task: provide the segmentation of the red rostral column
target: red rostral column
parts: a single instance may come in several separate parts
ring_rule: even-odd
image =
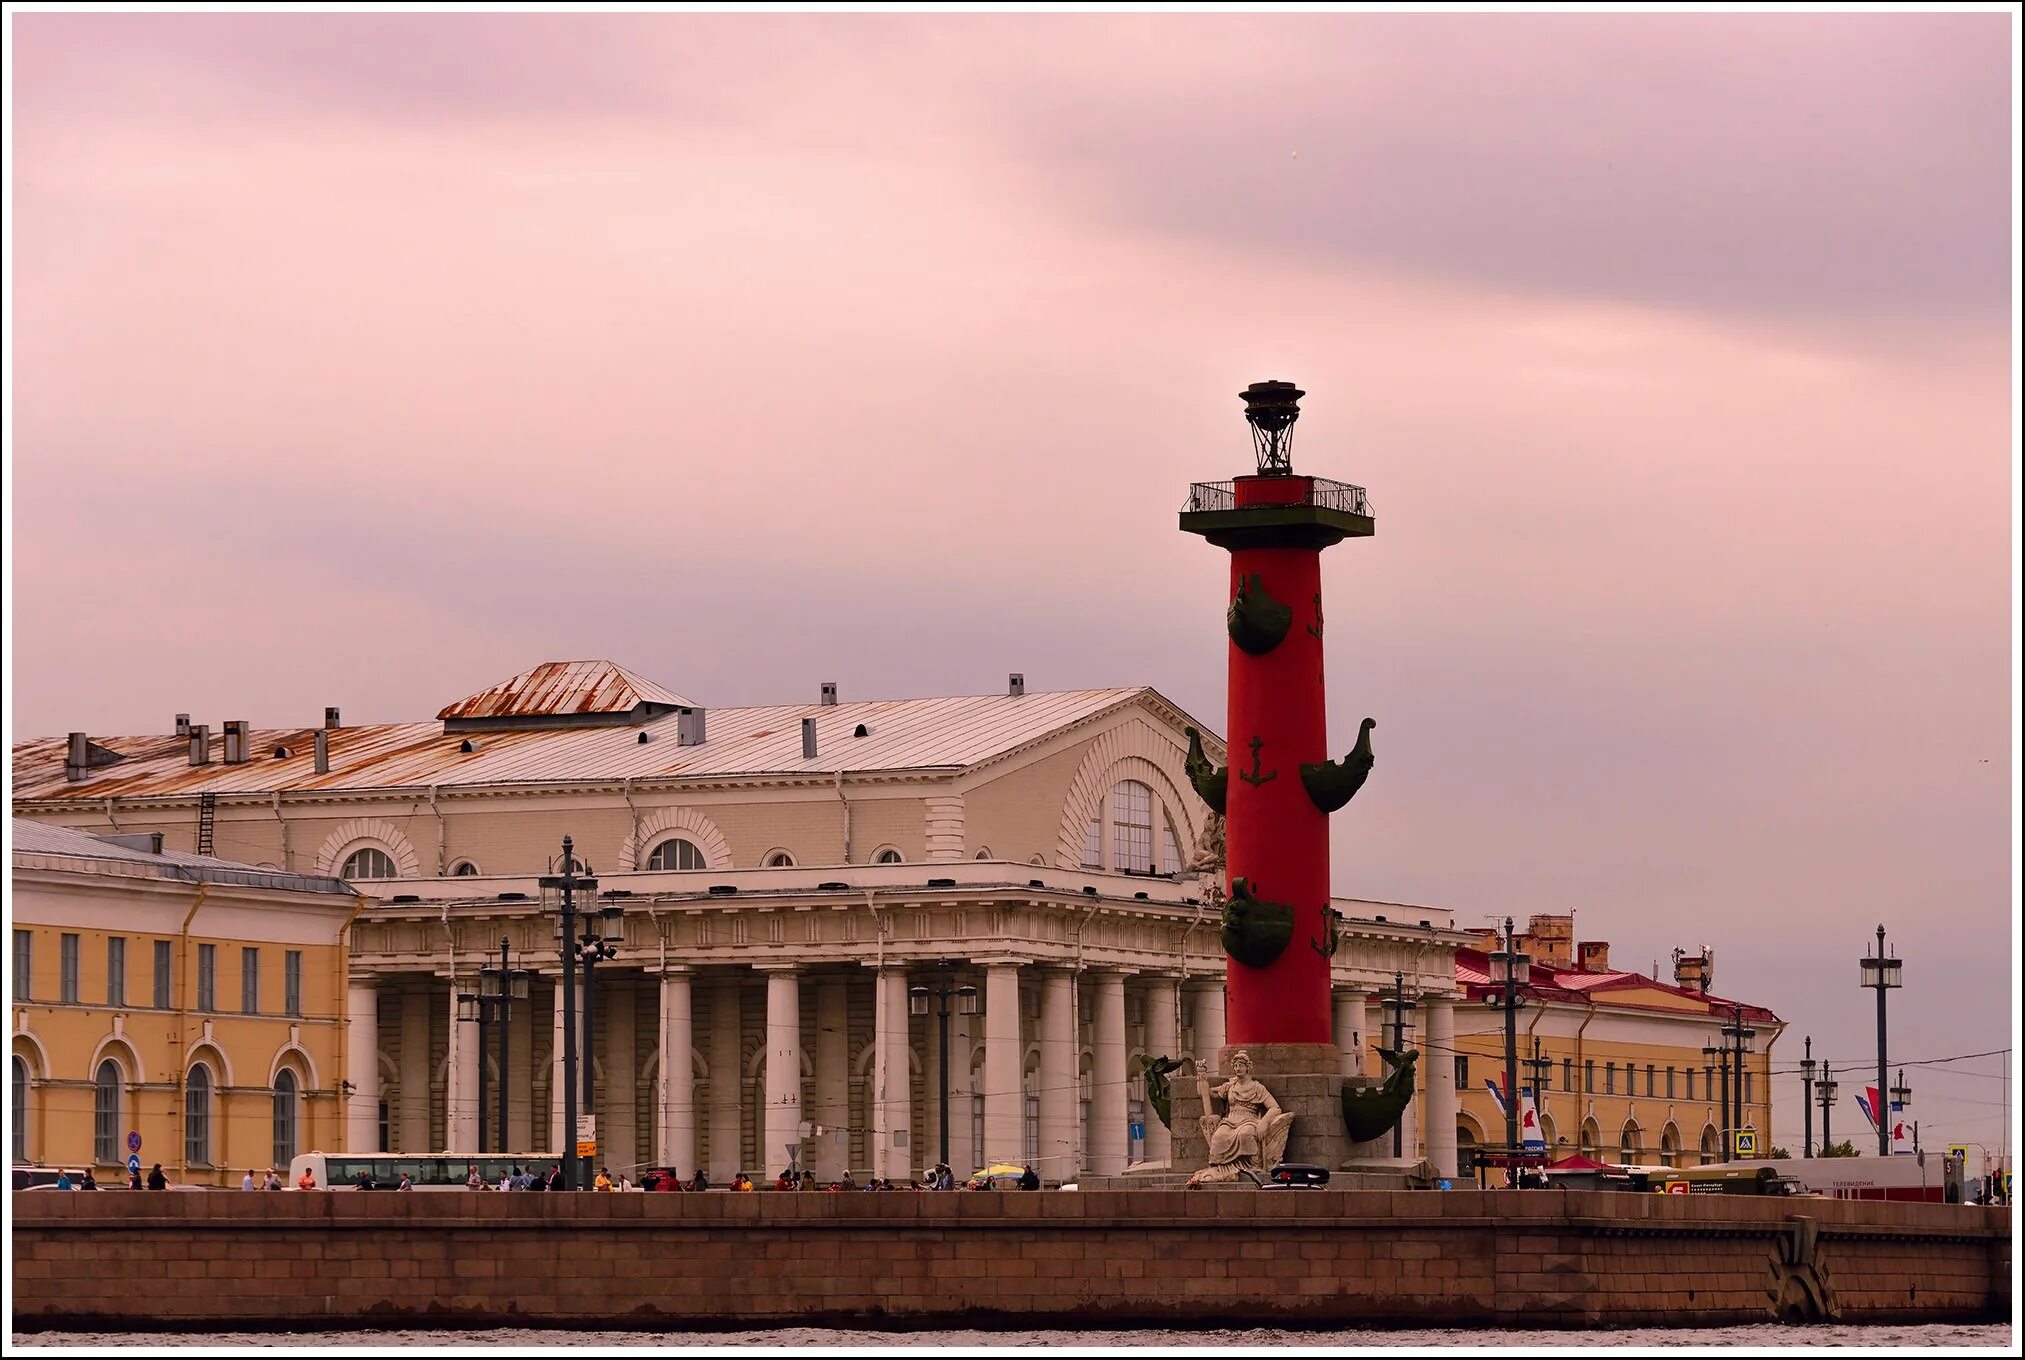
[[[1325,706],[1321,549],[1374,531],[1363,489],[1293,473],[1288,451],[1302,391],[1288,382],[1257,382],[1242,393],[1257,452],[1257,471],[1228,483],[1195,483],[1179,526],[1231,552],[1228,666],[1228,770],[1209,777],[1212,793],[1222,786],[1228,880],[1224,938],[1227,955],[1227,1041],[1230,1045],[1333,1044],[1330,962],[1334,949],[1330,896],[1328,814],[1355,793],[1370,765],[1368,730],[1344,763],[1329,761]]]

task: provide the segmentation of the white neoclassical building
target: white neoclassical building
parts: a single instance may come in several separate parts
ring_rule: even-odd
[[[1209,814],[1184,777],[1188,717],[1148,687],[1030,694],[1016,676],[999,695],[847,702],[830,686],[809,706],[707,708],[610,662],[549,663],[444,708],[432,722],[344,726],[333,709],[320,725],[281,730],[177,722],[164,734],[33,740],[14,747],[15,814],[97,831],[161,832],[168,847],[352,880],[374,899],[351,928],[346,1061],[329,1080],[346,1105],[351,1148],[476,1150],[481,1083],[490,1103],[502,1088],[495,1030],[483,1045],[456,1003],[502,946],[541,975],[507,1021],[508,1152],[550,1155],[563,1145],[556,926],[540,885],[569,835],[605,906],[622,908],[616,957],[597,968],[591,1047],[601,1161],[621,1166],[775,1173],[795,1146],[817,1176],[908,1176],[946,1156],[959,1173],[991,1161],[1029,1161],[1051,1182],[1166,1158],[1169,1138],[1145,1100],[1138,1059],[1189,1052],[1212,1058],[1223,1042],[1222,954],[1207,886],[1186,867]],[[1379,991],[1404,974],[1429,1048],[1453,1050],[1456,934],[1446,910],[1337,899],[1345,930],[1334,964],[1345,1073],[1367,1070]],[[1450,1063],[1433,1062],[1407,1126],[1408,1149],[1452,1170],[1457,1109]],[[909,989],[943,978],[976,991],[975,1014],[951,1002],[945,1095],[939,1019],[910,1014]]]

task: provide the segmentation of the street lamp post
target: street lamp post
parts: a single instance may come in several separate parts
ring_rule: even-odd
[[[1813,1158],[1812,1125],[1812,1116],[1814,1100],[1814,1076],[1816,1064],[1811,1055],[1811,1035],[1805,1037],[1803,1058],[1800,1065],[1803,1082],[1803,1159]]]
[[[1861,960],[1860,986],[1875,989],[1877,997],[1877,1064],[1876,1103],[1883,1104],[1887,1099],[1887,991],[1902,986],[1902,965],[1899,959],[1887,955],[1885,947],[1885,929],[1881,923],[1876,929],[1877,953]],[[1872,1109],[1876,1118],[1879,1156],[1890,1156],[1889,1110]]]
[[[488,1084],[484,1066],[487,1028],[496,1025],[499,1037],[497,1066],[499,1086],[497,1134],[493,1151],[504,1153],[509,1149],[510,1061],[510,1015],[514,1002],[528,1000],[532,972],[511,968],[509,939],[502,937],[498,967],[487,966],[480,969],[481,986],[479,994],[459,994],[459,1021],[478,1024],[479,1039],[478,1052],[478,1153],[487,1153],[487,1129]]]
[[[1490,954],[1493,981],[1499,983],[1500,995],[1486,999],[1493,1005],[1501,1006],[1504,1014],[1504,1081],[1507,1171],[1508,1181],[1516,1182],[1508,1161],[1519,1151],[1519,1105],[1516,1012],[1518,990],[1529,980],[1529,956],[1514,949],[1513,918],[1506,917],[1503,929],[1503,948]]]
[[[595,1064],[593,1053],[595,1033],[594,990],[595,964],[614,958],[623,935],[623,907],[609,903],[596,912],[583,913],[584,930],[576,940],[577,956],[583,972],[583,1035],[580,1054],[582,1095],[582,1114],[594,1118]],[[584,1184],[592,1184],[593,1167],[587,1161],[584,1169]]]
[[[978,1014],[978,989],[971,985],[953,986],[954,980],[946,960],[937,959],[934,987],[917,985],[909,987],[909,1007],[911,1015],[927,1017],[931,996],[937,1001],[939,1072],[939,1163],[947,1166],[949,1155],[949,1002],[953,996],[958,1002],[957,1014],[972,1015]]]
[[[1403,1061],[1407,1036],[1411,1027],[1411,1013],[1417,1006],[1416,1002],[1407,998],[1404,991],[1403,972],[1396,972],[1393,998],[1381,1004],[1385,1023],[1389,1023],[1393,1032],[1392,1051]],[[1394,1158],[1403,1156],[1403,1120],[1394,1124],[1392,1141]]]
[[[1708,1066],[1705,1071],[1720,1070],[1720,1082],[1718,1109],[1722,1143],[1721,1160],[1726,1162],[1731,1159],[1730,1150],[1733,1132],[1729,1126],[1730,1113],[1729,1066],[1727,1049],[1710,1043],[1702,1048],[1702,1053]],[[1714,1096],[1719,1092],[1712,1090],[1709,1095]]]
[[[1733,1115],[1731,1145],[1726,1150],[1725,1160],[1733,1160],[1737,1136],[1745,1127],[1746,1108],[1745,1093],[1745,1058],[1754,1048],[1755,1029],[1743,1025],[1742,1003],[1734,1003],[1732,1023],[1723,1029],[1727,1053],[1733,1055],[1735,1068],[1734,1079],[1725,1077],[1733,1102]]]
[[[577,1163],[574,1146],[577,1108],[577,1040],[574,1011],[574,976],[575,894],[580,891],[596,892],[597,879],[578,872],[571,836],[562,840],[561,873],[540,876],[539,887],[558,892],[561,981],[564,1107],[563,1148],[558,1150],[563,1189],[576,1189]]]
[[[1831,1145],[1832,1135],[1832,1113],[1837,1097],[1838,1083],[1833,1079],[1830,1064],[1823,1059],[1821,1077],[1815,1084],[1815,1094],[1822,1113],[1821,1145],[1825,1155]]]

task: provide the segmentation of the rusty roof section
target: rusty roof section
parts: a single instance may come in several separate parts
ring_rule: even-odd
[[[672,708],[696,708],[692,701],[609,660],[548,661],[510,679],[448,705],[437,714],[439,720],[563,716],[573,714],[628,714],[644,704]]]
[[[1136,704],[1145,706],[1177,732],[1190,722],[1202,729],[1213,760],[1224,756],[1214,732],[1150,689],[1138,688],[864,701],[839,704],[709,709],[707,742],[684,746],[677,741],[678,714],[663,714],[637,726],[535,727],[471,733],[469,742],[437,721],[349,726],[327,731],[330,770],[319,775],[313,766],[316,728],[260,729],[250,734],[248,762],[222,764],[222,735],[212,733],[210,764],[188,764],[189,739],[166,735],[99,737],[99,741],[127,757],[74,781],[64,778],[65,739],[59,737],[20,741],[12,749],[14,805],[119,798],[221,796],[489,786],[833,774],[962,769],[990,761]],[[806,716],[817,722],[818,756],[803,757],[799,721]]]

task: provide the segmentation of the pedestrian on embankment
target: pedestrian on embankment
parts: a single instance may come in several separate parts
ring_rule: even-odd
[[[155,1163],[149,1173],[147,1184],[148,1190],[166,1190],[168,1184],[160,1163]]]

